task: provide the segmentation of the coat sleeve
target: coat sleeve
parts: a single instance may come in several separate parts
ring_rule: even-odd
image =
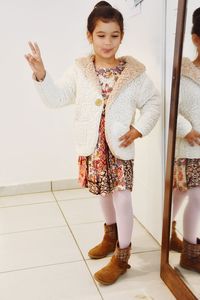
[[[192,129],[192,126],[190,122],[183,116],[179,113],[177,119],[177,127],[176,136],[180,138],[184,138]]]
[[[44,104],[51,108],[55,108],[60,107],[67,105],[74,104],[75,102],[76,91],[75,70],[74,65],[71,65],[58,80],[54,81],[48,71],[46,71],[46,75],[43,81],[37,81],[34,75],[32,76],[35,87]]]
[[[143,136],[149,134],[156,124],[159,118],[160,114],[160,97],[159,92],[158,92],[150,78],[145,74],[143,74],[142,83],[138,86],[139,90],[137,94],[136,105],[136,106],[140,111],[140,116],[136,122],[132,126],[136,128],[142,135]]]
[[[184,85],[183,79],[181,79],[181,82],[179,96],[178,113],[177,118],[177,122],[176,137],[180,138],[184,138],[192,129],[192,125],[189,120],[185,117],[185,112],[187,112],[188,103],[187,102],[190,98],[189,94],[188,93],[188,87]],[[185,95],[184,97],[182,96]]]

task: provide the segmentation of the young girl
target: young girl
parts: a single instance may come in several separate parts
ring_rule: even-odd
[[[43,65],[38,45],[29,43],[32,53],[25,56],[32,69],[35,85],[43,101],[54,108],[75,103],[76,110],[74,126],[74,132],[76,139],[76,149],[79,156],[78,160],[79,168],[79,182],[82,187],[87,187],[91,193],[98,195],[105,219],[104,230],[104,236],[102,242],[88,252],[90,258],[102,258],[115,250],[110,262],[94,275],[95,279],[102,284],[113,284],[121,274],[125,273],[130,266],[128,262],[131,249],[131,239],[133,224],[133,217],[131,193],[133,182],[134,142],[137,138],[147,135],[154,127],[159,117],[159,96],[153,84],[146,74],[144,65],[129,55],[116,58],[116,53],[124,36],[123,18],[120,12],[105,1],[100,1],[89,15],[87,27],[87,36],[94,49],[94,54],[89,56],[76,59],[74,64],[69,68],[61,79],[54,83],[51,77]],[[136,107],[141,111],[140,118],[134,123]]]
[[[171,249],[182,253],[181,254],[180,265],[184,268],[200,272],[200,241],[198,238],[198,228],[200,217],[200,7],[193,14],[192,40],[197,49],[198,56],[193,62],[188,58],[184,58],[182,64],[182,73],[180,89],[179,111],[177,127],[177,132],[174,175],[173,206],[173,219],[171,245]],[[183,221],[183,242],[177,237],[176,230],[176,216],[184,198],[188,197],[188,202],[184,212]]]

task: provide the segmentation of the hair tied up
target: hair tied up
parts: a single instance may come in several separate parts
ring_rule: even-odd
[[[193,25],[195,23],[200,16],[200,7],[196,9],[193,13],[192,19]]]
[[[196,9],[193,13],[192,18],[193,24],[191,33],[194,34],[198,35],[199,38],[200,36],[200,7]]]
[[[115,22],[119,25],[121,33],[125,32],[124,31],[123,17],[121,13],[106,1],[101,1],[97,3],[92,11],[88,17],[87,24],[87,28],[88,32],[92,34],[96,26],[98,20],[99,21],[106,22],[106,23],[111,22],[109,21]]]
[[[97,3],[94,7],[94,9],[101,7],[111,7],[113,6],[109,4],[109,3],[105,1],[101,1]]]

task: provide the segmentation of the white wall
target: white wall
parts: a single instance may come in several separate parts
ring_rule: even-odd
[[[38,182],[71,178],[76,178],[78,174],[77,159],[74,148],[73,127],[74,107],[70,106],[60,109],[50,109],[44,106],[34,88],[31,77],[31,71],[23,55],[30,51],[27,44],[29,40],[38,42],[41,49],[44,62],[49,72],[57,79],[76,57],[88,54],[91,50],[86,39],[86,21],[88,15],[97,1],[75,1],[20,0],[15,2],[10,0],[5,0],[1,2],[0,21],[0,36],[2,37],[0,62],[1,68],[1,97],[0,126],[1,145],[0,150],[0,186],[33,182]],[[136,153],[134,191],[133,195],[134,201],[134,213],[147,229],[159,240],[161,235],[163,198],[163,132],[163,115],[156,127],[150,135],[136,142]],[[130,1],[117,0],[109,2],[124,13],[125,21],[125,34],[124,41],[117,55],[133,55],[145,64],[149,75],[155,83],[161,94],[163,94],[164,59],[163,55],[164,29],[164,0],[143,1],[143,14],[131,18],[130,9]]]

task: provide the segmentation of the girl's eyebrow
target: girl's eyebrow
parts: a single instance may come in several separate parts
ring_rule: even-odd
[[[103,31],[97,31],[99,32],[95,32],[98,33],[107,33]],[[120,33],[120,31],[114,31],[111,33]]]

